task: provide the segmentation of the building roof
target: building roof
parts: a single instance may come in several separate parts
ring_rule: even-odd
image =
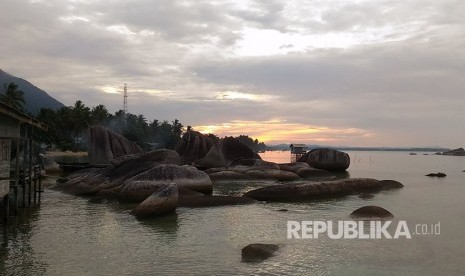
[[[291,144],[290,147],[297,148],[304,148],[308,146],[305,144]]]
[[[24,113],[2,102],[0,102],[0,113],[15,119],[19,121],[21,123],[25,123],[46,131],[48,130],[48,126],[43,123]]]

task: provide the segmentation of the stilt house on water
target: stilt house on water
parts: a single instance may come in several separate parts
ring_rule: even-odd
[[[42,189],[40,181],[40,167],[33,164],[35,158],[38,154],[33,153],[33,137],[34,129],[38,129],[47,131],[47,126],[35,119],[25,114],[18,110],[0,102],[0,218],[0,222],[6,221],[10,214],[10,209],[15,216],[19,207],[29,207],[34,205],[36,201],[40,202],[40,193]]]
[[[304,144],[292,144],[290,145],[291,153],[291,161],[292,163],[297,162],[297,160],[307,152],[307,146]]]

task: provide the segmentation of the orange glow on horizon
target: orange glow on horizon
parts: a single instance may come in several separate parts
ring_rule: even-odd
[[[356,140],[366,140],[374,135],[365,130],[356,128],[332,128],[321,126],[315,126],[297,123],[290,123],[284,120],[253,121],[233,120],[232,122],[209,125],[194,126],[193,129],[205,134],[212,133],[220,137],[231,136],[247,135],[262,142],[269,143],[310,143],[314,142],[323,143],[349,143]]]

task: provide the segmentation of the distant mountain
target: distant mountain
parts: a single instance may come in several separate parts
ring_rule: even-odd
[[[4,92],[3,84],[12,82],[18,85],[18,89],[24,92],[25,107],[25,111],[29,113],[36,114],[41,108],[45,108],[58,109],[65,106],[63,104],[49,95],[44,91],[25,80],[11,75],[5,72],[0,69],[0,93],[3,94]]]
[[[448,151],[448,148],[440,147],[362,147],[340,146],[324,146],[320,145],[306,144],[308,150],[320,148],[331,148],[344,151],[344,150],[357,151],[411,151],[432,152],[441,152]],[[267,148],[269,150],[290,150],[290,144],[280,144],[276,145],[268,145]]]

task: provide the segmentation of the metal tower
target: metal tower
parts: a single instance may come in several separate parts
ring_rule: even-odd
[[[125,82],[124,87],[124,110],[123,108],[124,112],[125,113],[129,112],[128,111],[127,100],[128,95],[127,92],[127,85]]]

